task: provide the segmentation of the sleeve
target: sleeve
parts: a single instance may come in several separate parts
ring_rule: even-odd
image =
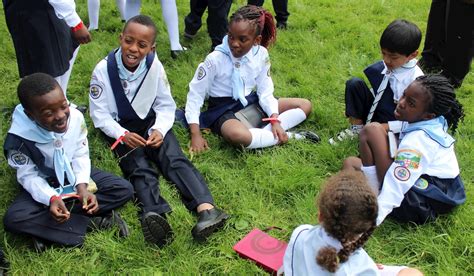
[[[58,194],[47,182],[43,177],[39,176],[37,167],[28,156],[18,151],[11,150],[7,153],[8,159],[8,163],[12,168],[16,169],[17,180],[22,186],[32,197],[36,201],[49,207],[49,202],[51,197]]]
[[[216,67],[216,63],[211,57],[207,56],[205,61],[199,65],[192,80],[189,85],[189,90],[186,103],[185,112],[186,119],[189,124],[199,124],[200,109],[203,105],[206,96],[209,92],[212,83],[215,77],[217,68]]]
[[[395,208],[399,207],[404,198],[405,193],[413,186],[420,176],[424,173],[431,162],[432,156],[431,154],[436,152],[438,148],[437,144],[430,139],[427,139],[423,131],[416,131],[406,135],[402,140],[400,144],[395,158],[385,175],[381,192],[378,197],[379,210],[377,220],[377,225],[380,225],[389,213]]]
[[[104,79],[100,71],[96,68],[92,75],[90,86],[89,101],[90,115],[95,127],[100,129],[107,136],[112,138],[117,139],[129,130],[122,127],[112,116],[107,99],[108,91],[103,91],[107,88],[102,80]]]
[[[397,120],[393,121],[388,121],[388,124],[389,130],[393,132],[394,133],[400,133],[403,123],[404,122]]]
[[[160,74],[159,78],[158,89],[156,99],[152,107],[156,115],[156,119],[154,124],[150,130],[157,130],[161,133],[164,139],[167,132],[172,128],[174,121],[175,117],[176,105],[172,97],[169,84],[166,73],[163,66],[161,66]]]
[[[262,59],[264,60],[260,61],[265,63],[256,79],[257,88],[257,92],[259,100],[259,104],[268,116],[270,116],[275,113],[279,115],[278,106],[278,100],[274,97],[273,93],[274,91],[274,87],[272,79],[270,75],[270,68],[271,66],[269,56],[267,51]]]
[[[74,27],[82,21],[76,11],[76,8],[74,0],[48,0],[50,5],[53,7],[58,18],[61,19],[65,20],[65,21],[69,27]]]
[[[293,254],[296,248],[295,249],[296,244],[296,240],[299,235],[303,230],[307,230],[312,228],[314,226],[310,225],[300,225],[293,231],[289,242],[284,255],[283,262],[284,274],[287,275],[294,275],[293,268],[294,257]]]
[[[71,161],[73,171],[76,177],[76,185],[83,183],[89,183],[89,180],[91,172],[91,164],[89,154],[89,150],[87,136],[87,128],[82,114],[77,114],[81,116],[80,118],[80,126],[81,128],[79,136],[76,143],[77,148],[75,152]]]

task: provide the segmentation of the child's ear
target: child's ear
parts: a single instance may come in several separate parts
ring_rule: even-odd
[[[152,51],[154,52],[156,49],[156,42],[152,45],[151,50]]]
[[[255,39],[254,41],[254,45],[260,45],[262,39],[262,35],[258,35]]]
[[[119,38],[119,43],[121,41],[123,37],[123,33],[120,33]]]
[[[417,51],[419,50],[415,50],[415,51],[408,56],[408,57],[410,60],[417,57],[419,52]]]
[[[28,109],[24,108],[24,112],[30,120],[34,121],[34,119],[31,113]]]

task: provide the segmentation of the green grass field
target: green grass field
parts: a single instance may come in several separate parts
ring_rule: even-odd
[[[263,270],[233,253],[232,246],[253,228],[263,228],[274,225],[287,230],[271,234],[286,241],[295,227],[305,223],[315,224],[317,220],[315,199],[325,179],[339,170],[345,157],[357,154],[357,141],[346,142],[334,147],[326,143],[331,136],[347,126],[344,116],[344,83],[351,76],[363,77],[362,69],[381,58],[378,42],[382,30],[395,18],[405,18],[417,24],[425,34],[430,0],[340,0],[292,0],[290,4],[289,29],[278,33],[277,43],[270,51],[276,96],[309,98],[314,106],[312,115],[300,127],[318,132],[325,142],[317,145],[301,141],[292,141],[285,146],[257,151],[248,151],[232,148],[215,135],[206,135],[212,150],[192,158],[193,162],[206,178],[217,204],[232,215],[224,229],[214,235],[204,244],[194,243],[190,232],[196,218],[184,208],[176,192],[165,180],[161,181],[162,192],[175,211],[168,217],[177,237],[173,243],[162,250],[144,242],[135,204],[129,203],[120,211],[133,232],[128,239],[119,239],[114,231],[89,233],[82,248],[52,248],[41,254],[31,250],[31,239],[4,232],[0,223],[0,231],[4,233],[2,245],[10,263],[10,273],[20,275],[45,274],[165,274],[178,275],[201,274],[266,274]],[[376,262],[390,264],[403,264],[419,268],[427,275],[474,275],[474,225],[473,212],[474,164],[471,150],[474,146],[473,105],[474,75],[471,71],[457,95],[465,108],[466,117],[455,137],[457,141],[456,149],[467,193],[467,202],[449,215],[423,226],[401,225],[389,220],[383,223],[366,245],[366,249]],[[92,33],[93,42],[81,47],[73,71],[68,90],[69,99],[76,104],[88,104],[88,87],[93,67],[112,49],[118,46],[118,36],[122,27],[114,0],[101,0],[100,30]],[[168,38],[162,17],[159,1],[143,0],[142,13],[152,16],[158,25],[157,52],[167,72],[173,94],[178,106],[184,106],[188,87],[197,66],[205,58],[210,46],[205,25],[192,42],[181,40],[191,50],[175,62],[170,58]],[[18,76],[15,54],[2,9],[0,13],[0,70],[1,102],[4,112],[0,122],[2,133],[0,140],[2,144],[10,122],[10,109],[17,104],[16,91]],[[120,174],[117,162],[87,117],[92,163],[97,167]],[[0,219],[18,191],[14,172],[4,160],[0,163]],[[183,20],[189,9],[189,0],[177,0],[181,33],[184,28]],[[183,149],[187,150],[188,138],[186,131],[176,125],[175,129]],[[87,0],[77,0],[76,4],[83,21],[87,23]],[[232,11],[244,4],[243,0],[234,1]],[[265,7],[272,10],[271,1],[266,1]]]

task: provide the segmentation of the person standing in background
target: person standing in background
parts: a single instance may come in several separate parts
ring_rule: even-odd
[[[287,21],[290,14],[288,11],[288,0],[272,0],[273,7],[276,15],[275,18],[277,22],[276,26],[277,26],[278,29],[286,29],[287,27]],[[250,5],[263,6],[264,2],[264,0],[248,0],[248,5]]]

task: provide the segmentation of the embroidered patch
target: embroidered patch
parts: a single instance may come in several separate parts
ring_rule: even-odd
[[[202,80],[206,75],[206,73],[205,69],[201,66],[202,67],[199,67],[197,78],[198,80]]]
[[[416,170],[420,167],[420,162],[422,154],[419,152],[415,150],[407,149],[402,149],[398,151],[398,152],[394,162],[401,166],[405,167],[409,169]]]
[[[15,164],[19,166],[21,166],[27,164],[27,159],[25,155],[21,153],[15,153],[11,155],[11,161]]]
[[[93,99],[98,99],[101,95],[103,90],[101,86],[97,84],[91,84],[90,89],[90,97]]]
[[[424,190],[428,188],[428,181],[426,179],[420,178],[415,182],[414,187],[415,187],[419,189]]]
[[[204,63],[209,70],[212,66],[212,64],[210,60],[206,59],[204,62]]]
[[[401,181],[407,181],[410,177],[410,172],[407,168],[402,166],[399,166],[394,169],[394,174],[395,178],[396,178]]]

